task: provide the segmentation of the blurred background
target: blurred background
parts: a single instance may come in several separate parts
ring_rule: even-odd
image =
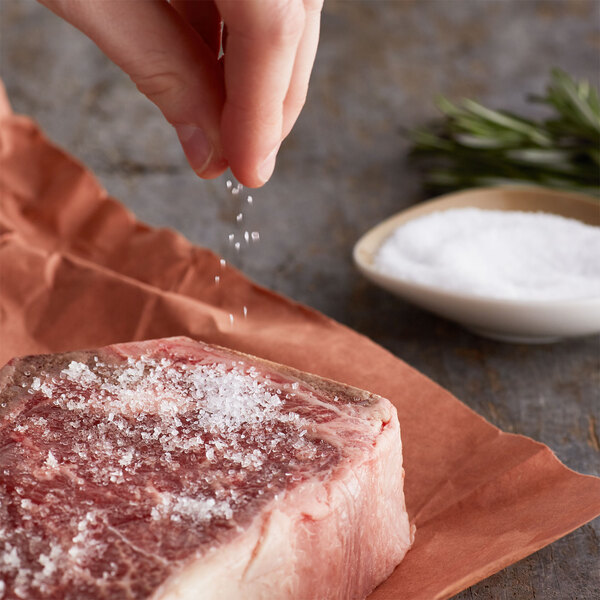
[[[200,181],[189,168],[173,131],[153,105],[137,92],[131,81],[84,36],[32,0],[0,0],[0,56],[3,79],[15,111],[36,119],[49,137],[92,169],[106,189],[149,225],[176,228],[190,240],[226,256],[255,281],[313,307],[375,340],[452,392],[480,414],[505,430],[525,434],[549,445],[568,466],[582,472],[600,474],[600,344],[597,337],[540,346],[508,345],[478,338],[455,325],[413,307],[370,285],[352,266],[351,251],[356,240],[375,223],[426,197],[420,175],[407,160],[407,130],[426,123],[438,114],[433,98],[440,93],[454,101],[467,96],[488,106],[534,116],[545,110],[527,103],[527,95],[543,93],[553,66],[598,85],[600,81],[600,2],[596,0],[419,0],[325,1],[321,39],[306,106],[291,136],[283,143],[273,178],[264,188],[251,192],[254,200],[245,228],[260,231],[261,242],[238,254],[232,252],[227,235],[235,230],[239,201],[225,188],[229,173],[214,181]],[[544,598],[594,598],[600,586],[600,526],[597,521],[457,596],[461,599]]]

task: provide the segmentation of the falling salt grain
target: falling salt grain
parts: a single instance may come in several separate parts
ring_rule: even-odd
[[[250,194],[247,198],[247,202],[248,204],[252,204],[253,202],[253,198]]]
[[[478,296],[512,300],[565,300],[600,296],[600,227],[591,226],[576,220],[541,212],[536,213],[460,208],[429,214],[412,220],[398,227],[383,243],[375,257],[374,264],[378,270],[415,283]]]
[[[247,244],[249,242],[250,236],[249,232],[247,231],[245,231],[244,234],[244,238]]]
[[[215,283],[218,284],[220,281],[220,276],[216,275],[214,278]]]
[[[241,212],[236,215],[236,220],[238,223],[242,221],[243,217],[243,212],[242,214]]]
[[[229,242],[233,242],[234,238],[235,238],[235,234],[234,233],[230,233],[228,236],[228,238]]]
[[[247,306],[243,306],[243,313],[245,319],[247,316]]]
[[[226,184],[227,189],[231,189],[232,187],[232,181],[227,179]]]
[[[226,260],[224,259],[220,259],[220,265],[221,267],[225,267],[226,265]]]
[[[232,326],[234,322],[234,315],[231,313],[229,313],[229,317],[230,323]]]
[[[236,251],[239,251],[241,246],[240,242],[235,242],[234,246]]]
[[[255,231],[254,230],[251,234],[251,238],[253,241],[257,241],[260,239],[260,235],[259,232]]]

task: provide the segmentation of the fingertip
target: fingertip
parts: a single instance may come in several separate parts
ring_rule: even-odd
[[[194,125],[184,124],[175,126],[176,132],[189,164],[198,176],[205,179],[211,179],[218,176],[224,172],[228,165],[227,161],[218,149],[216,144],[211,141],[202,128]]]
[[[226,159],[221,158],[211,162],[203,171],[199,172],[195,170],[196,175],[203,179],[213,179],[223,174],[227,169],[229,165]]]
[[[281,145],[279,143],[266,157],[253,163],[230,160],[230,167],[235,178],[246,187],[255,188],[261,187],[270,180],[274,171],[277,159],[277,154]]]
[[[257,169],[257,176],[260,181],[262,181],[262,184],[266,183],[271,177],[274,171],[278,152],[280,145],[279,143],[258,166]]]

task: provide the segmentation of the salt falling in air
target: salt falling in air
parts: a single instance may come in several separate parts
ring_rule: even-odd
[[[243,238],[246,245],[248,245],[252,242],[256,242],[261,238],[258,231],[243,231]],[[243,189],[243,185],[239,183],[235,184],[230,180],[226,180],[226,187],[232,196],[238,196]],[[228,241],[230,245],[234,247],[235,251],[239,253],[241,249],[241,241],[236,241],[237,235],[235,231],[228,234]],[[239,226],[246,218],[244,213],[241,209],[236,215],[236,222]],[[251,206],[253,205],[253,197],[247,194],[246,203]],[[247,318],[248,310],[246,305],[242,307],[243,318]],[[233,313],[229,313],[229,321],[232,327],[234,323],[234,317]],[[215,283],[219,284],[221,279],[220,275],[214,275]],[[225,259],[220,259],[220,263],[222,270],[226,265]],[[241,237],[242,233],[240,230],[239,234]]]

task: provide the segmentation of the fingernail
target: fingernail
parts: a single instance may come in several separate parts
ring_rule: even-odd
[[[213,148],[207,137],[201,128],[193,125],[176,125],[175,129],[186,156],[190,164],[196,173],[200,175],[205,171],[213,155]]]
[[[277,153],[279,149],[280,145],[278,144],[261,164],[258,168],[258,172],[257,173],[260,180],[264,183],[269,180],[274,170],[276,162]]]

